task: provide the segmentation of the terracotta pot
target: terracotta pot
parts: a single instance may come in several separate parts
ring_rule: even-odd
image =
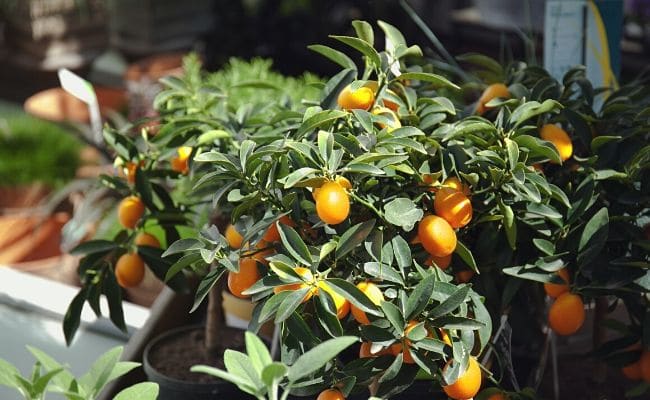
[[[24,104],[25,111],[35,116],[48,120],[59,122],[69,121],[80,123],[89,123],[89,113],[87,105],[66,92],[61,88],[52,88],[37,93],[28,98]],[[125,91],[121,89],[98,87],[94,87],[102,114],[104,114],[109,110],[122,110],[126,105],[126,98]]]
[[[12,264],[40,260],[61,255],[60,245],[63,225],[70,219],[70,215],[64,212],[60,212],[52,215],[30,215],[26,214],[8,215],[0,217],[0,237],[12,237],[5,241],[0,249],[0,264]]]
[[[37,205],[50,193],[50,189],[41,184],[34,184],[30,185],[17,187],[0,187],[0,215],[11,211],[11,209],[16,209],[33,207]]]

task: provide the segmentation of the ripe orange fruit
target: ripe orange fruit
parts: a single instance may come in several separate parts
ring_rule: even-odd
[[[262,239],[267,242],[271,243],[276,242],[280,240],[280,234],[275,221],[273,224],[269,226]],[[286,214],[278,220],[280,224],[287,225],[293,227],[296,225]]]
[[[145,207],[141,199],[135,196],[128,196],[121,201],[118,207],[118,220],[122,226],[128,229],[134,229],[136,225],[141,218],[145,211]]]
[[[148,246],[158,248],[160,248],[160,243],[158,239],[154,236],[148,233],[144,232],[140,232],[135,238],[134,243],[138,246]]]
[[[565,268],[561,269],[555,273],[567,284],[544,283],[544,289],[547,295],[552,298],[556,298],[565,293],[569,291],[569,287],[570,279],[568,270]]]
[[[510,96],[507,86],[501,83],[496,83],[488,86],[484,91],[480,97],[477,104],[476,108],[476,112],[481,115],[491,107],[486,107],[486,104],[490,101],[495,98],[509,98]]]
[[[346,178],[340,175],[335,178],[334,182],[338,183],[340,186],[347,190],[351,190],[352,189],[352,185],[350,181]],[[313,188],[312,195],[313,199],[316,200],[322,186],[320,187]]]
[[[305,295],[303,299],[303,303],[309,300],[313,295],[317,293],[318,289],[315,285],[314,277],[310,269],[303,267],[297,267],[293,270],[305,281],[303,282],[295,283],[277,286],[272,289],[275,294],[285,291],[293,291],[309,287],[311,288]]]
[[[350,304],[348,300],[333,290],[330,286],[326,281],[318,281],[318,287],[330,295],[334,301],[337,313],[337,318],[341,319],[345,318],[348,314],[350,310]]]
[[[458,178],[454,176],[448,178],[443,182],[442,186],[446,188],[449,188],[454,190],[459,191],[465,195],[466,196],[470,196],[471,192],[469,186],[465,184]]]
[[[444,257],[453,253],[456,247],[457,241],[456,234],[448,222],[444,219],[436,215],[426,215],[420,222],[418,226],[418,235],[425,250],[430,254],[437,257]]]
[[[470,200],[461,192],[451,188],[443,187],[436,193],[434,201],[434,207],[436,215],[445,219],[450,224],[452,228],[461,228],[465,226],[472,220],[473,210]]]
[[[350,110],[357,109],[368,110],[374,104],[375,95],[372,89],[365,86],[353,91],[348,84],[340,93],[337,99],[338,105],[344,110]]]
[[[225,238],[231,248],[237,249],[241,248],[243,240],[243,236],[237,231],[234,225],[229,224],[225,231]]]
[[[443,270],[446,270],[449,266],[451,262],[452,258],[452,254],[442,257],[438,257],[431,255],[429,256],[425,262],[425,265],[432,267],[435,265],[436,266]]]
[[[372,353],[371,354],[371,349],[372,343],[368,342],[362,342],[360,346],[359,354],[359,358],[368,358],[373,357],[376,355]]]
[[[383,116],[388,118],[390,122],[388,125],[384,123],[378,122],[377,125],[382,129],[388,127],[389,132],[402,126],[400,121],[397,115],[391,109],[384,107],[377,107],[372,110],[372,114],[375,115]]]
[[[125,164],[126,176],[128,183],[132,183],[131,184],[135,183],[136,170],[144,165],[144,161],[141,161],[137,164],[133,162],[130,161]]]
[[[641,372],[641,376],[645,382],[646,382],[650,383],[650,351],[646,350],[644,350],[639,361]]]
[[[236,273],[231,271],[228,272],[228,288],[233,295],[240,298],[248,298],[248,295],[244,295],[241,293],[249,288],[260,279],[260,276],[255,259],[251,258],[241,258],[239,261],[239,272]]]
[[[559,335],[570,335],[578,331],[583,324],[585,319],[585,315],[584,304],[580,296],[570,293],[564,293],[557,298],[551,306],[549,310],[548,319],[551,329]]]
[[[460,270],[462,271],[458,271],[455,275],[456,281],[459,283],[466,283],[470,281],[474,275],[476,273],[472,270]]]
[[[641,367],[640,360],[631,364],[625,365],[627,366],[622,367],[621,371],[626,378],[630,380],[641,380],[642,378],[642,372]]]
[[[451,398],[457,400],[465,400],[473,398],[479,391],[481,384],[481,371],[478,363],[474,357],[470,357],[466,371],[453,383],[443,387],[444,392]],[[443,371],[450,367],[451,361],[448,362]]]
[[[504,393],[498,392],[500,393],[495,393],[489,396],[486,400],[507,400],[508,398]]]
[[[378,305],[384,300],[383,294],[378,286],[371,282],[366,281],[356,284],[357,288],[365,294],[370,300],[373,304]],[[355,320],[360,324],[364,325],[371,324],[366,314],[361,310],[352,304],[350,306],[351,312]]]
[[[316,400],[345,400],[345,398],[342,393],[342,392],[337,389],[326,389],[320,393]]]
[[[172,170],[182,174],[187,174],[189,171],[189,158],[192,152],[192,147],[186,146],[182,146],[177,149],[178,155],[171,160],[171,164]]]
[[[115,265],[115,276],[119,285],[125,288],[137,286],[143,280],[145,271],[144,262],[138,254],[134,253],[126,253],[120,257]]]
[[[349,197],[344,188],[338,182],[328,182],[321,186],[316,199],[316,210],[319,217],[324,223],[332,225],[338,224],[342,222],[348,217],[350,210],[350,204]]]
[[[562,161],[565,161],[571,157],[573,152],[573,148],[571,140],[566,131],[559,127],[553,124],[545,124],[540,131],[540,137],[544,140],[551,142],[557,149]]]

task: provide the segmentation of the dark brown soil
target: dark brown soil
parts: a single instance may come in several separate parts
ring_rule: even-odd
[[[210,355],[205,351],[204,342],[205,333],[203,328],[184,332],[178,335],[173,335],[160,341],[149,350],[149,360],[152,366],[163,375],[180,380],[201,383],[208,383],[220,380],[207,374],[190,372],[190,367],[201,364],[224,369],[223,354],[226,349],[244,351],[244,331],[232,328],[224,327],[222,331],[221,346],[214,355]]]

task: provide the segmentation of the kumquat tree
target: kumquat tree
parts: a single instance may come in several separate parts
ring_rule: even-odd
[[[188,61],[184,78],[164,78],[165,90],[155,99],[161,122],[157,132],[104,131],[127,175],[102,178],[123,197],[117,214],[124,229],[112,240],[95,240],[80,244],[82,289],[71,305],[63,327],[69,340],[78,326],[80,309],[87,300],[99,314],[99,294],[108,296],[112,321],[123,327],[120,287],[138,284],[146,265],[173,289],[188,287],[188,277],[199,277],[194,309],[208,298],[206,346],[209,350],[219,334],[211,319],[223,288],[256,304],[248,330],[254,333],[269,320],[279,329],[280,359],[274,362],[257,339],[247,332],[247,354],[229,349],[224,355],[227,372],[202,365],[193,369],[234,382],[242,391],[262,400],[302,396],[328,400],[351,397],[396,398],[416,386],[421,394],[456,399],[534,399],[539,381],[513,384],[509,350],[496,345],[506,326],[520,320],[543,343],[545,334],[572,335],[582,327],[592,299],[601,322],[606,320],[607,311],[622,303],[629,313],[630,323],[606,324],[622,332],[622,339],[599,342],[591,354],[633,371],[633,376],[650,381],[650,313],[648,309],[648,229],[641,225],[648,217],[650,98],[647,83],[625,86],[609,95],[597,112],[594,103],[597,93],[577,68],[558,83],[542,69],[517,62],[506,68],[485,56],[467,55],[458,59],[471,67],[462,75],[429,60],[394,27],[379,20],[379,31],[363,20],[352,23],[356,36],[330,36],[337,46],[312,45],[311,49],[343,68],[325,83],[311,82],[319,94],[302,102],[281,98],[278,88],[264,81],[246,82],[224,89],[202,74],[195,59]],[[266,93],[263,98],[244,103],[231,101],[237,90]],[[165,246],[145,231],[152,224],[163,228]],[[378,31],[384,38],[383,51],[376,48]],[[545,296],[555,299],[549,309]]]

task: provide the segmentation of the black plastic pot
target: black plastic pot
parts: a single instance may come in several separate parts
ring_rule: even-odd
[[[158,400],[203,400],[226,399],[250,399],[251,397],[242,392],[233,384],[223,381],[217,381],[210,383],[200,383],[185,381],[166,376],[152,366],[150,360],[150,354],[156,349],[156,345],[162,341],[172,337],[185,335],[192,331],[205,328],[198,326],[186,326],[171,330],[154,338],[146,347],[143,356],[143,367],[149,381],[159,384],[159,393]]]

